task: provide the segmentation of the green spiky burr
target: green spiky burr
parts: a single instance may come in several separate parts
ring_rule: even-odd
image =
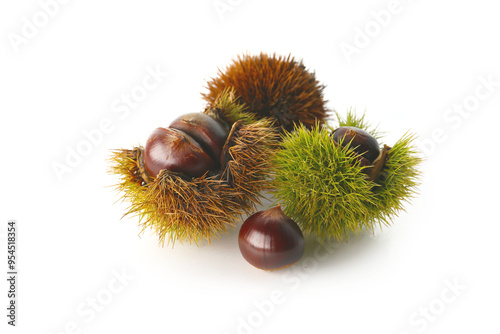
[[[273,155],[272,162],[274,169],[274,196],[284,207],[284,212],[298,223],[305,234],[342,241],[346,241],[352,236],[360,235],[364,230],[373,230],[376,226],[390,225],[399,212],[404,210],[404,205],[416,195],[420,174],[418,167],[422,160],[412,143],[416,136],[406,133],[391,147],[385,145],[379,158],[383,155],[383,161],[378,160],[377,167],[372,166],[368,167],[361,164],[349,146],[342,146],[332,140],[333,127],[319,126],[309,129],[299,125],[293,132],[284,134],[282,148]],[[367,123],[364,116],[358,117],[350,110],[344,119],[337,113],[338,127],[347,126],[354,127],[364,130],[380,141],[381,135]]]

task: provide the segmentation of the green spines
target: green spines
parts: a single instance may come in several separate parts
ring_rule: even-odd
[[[376,127],[374,127],[365,120],[365,114],[358,116],[351,108],[346,114],[345,118],[337,112],[335,112],[338,124],[338,127],[349,126],[356,127],[365,130],[378,140],[381,138],[381,135]]]
[[[210,107],[205,110],[205,113],[217,119],[223,120],[229,124],[232,124],[239,121],[246,125],[254,123],[259,119],[255,115],[249,112],[247,106],[242,103],[238,103],[236,98],[235,93],[233,88],[228,88],[223,91],[214,102]]]
[[[412,144],[415,139],[414,135],[407,133],[396,142],[390,151],[388,160],[382,174],[376,181],[378,186],[374,187],[373,191],[376,197],[377,210],[379,211],[379,219],[383,221],[387,217],[393,217],[400,211],[404,210],[404,204],[417,194],[417,188],[420,183],[420,173],[418,170],[418,166],[422,161],[417,150]]]
[[[302,126],[283,136],[282,148],[273,156],[275,197],[283,204],[285,213],[298,222],[305,233],[340,240],[346,240],[352,235],[358,235],[367,229],[372,230],[377,224],[389,224],[394,217],[403,207],[403,203],[414,195],[419,174],[416,168],[421,161],[411,143],[414,137],[406,134],[390,149],[388,161],[377,179],[373,182],[366,178],[365,167],[361,167],[349,149],[335,143],[331,138],[331,129],[324,127],[315,127],[309,130]],[[377,135],[364,120],[364,116],[358,118],[350,111],[346,120],[339,118],[340,126],[355,126],[369,132],[377,138]]]

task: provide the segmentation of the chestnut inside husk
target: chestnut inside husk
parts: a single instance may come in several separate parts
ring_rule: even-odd
[[[131,205],[125,215],[137,215],[143,230],[151,228],[158,234],[160,243],[189,242],[199,243],[204,240],[210,241],[228,230],[244,214],[253,213],[261,198],[260,193],[271,189],[269,181],[271,174],[270,156],[275,152],[279,142],[279,133],[270,120],[263,119],[250,123],[239,121],[229,124],[227,137],[222,146],[220,156],[213,167],[203,173],[187,173],[185,169],[175,170],[161,169],[156,176],[150,174],[145,165],[146,159],[145,149],[141,146],[126,150],[116,150],[111,158],[112,164],[111,172],[118,175],[120,179],[117,188]],[[219,122],[218,114],[243,110],[242,106],[236,103],[234,97],[230,92],[225,92],[215,104],[210,106],[203,112]],[[204,152],[210,157],[218,154],[216,149],[208,150],[211,143],[205,144]],[[180,127],[175,120],[171,126]],[[212,141],[214,136],[204,134]]]
[[[373,231],[377,226],[390,225],[392,221],[417,192],[416,188],[420,183],[420,174],[418,167],[421,161],[418,151],[412,144],[416,137],[410,133],[406,133],[390,147],[386,145],[380,145],[380,153],[372,162],[361,155],[369,149],[356,150],[359,144],[352,145],[353,141],[341,135],[337,142],[332,139],[333,128],[319,126],[310,130],[300,126],[292,133],[285,135],[282,146],[272,157],[274,177],[273,182],[274,186],[273,197],[283,204],[285,214],[297,222],[305,235],[313,235],[318,237],[333,238],[339,241],[346,241],[367,231]],[[347,126],[362,129],[378,140],[380,133],[365,121],[364,116],[358,117],[350,110],[345,118],[337,114],[339,128]],[[370,165],[361,165],[359,157],[367,160]]]
[[[365,130],[351,126],[343,126],[334,130],[331,134],[332,140],[343,147],[347,147],[351,149],[356,159],[361,167],[364,167],[363,172],[367,174],[367,178],[372,181],[376,179],[384,166],[391,148],[385,144],[381,151],[377,139]]]
[[[379,145],[375,137],[370,134],[362,129],[350,126],[344,126],[338,128],[332,132],[332,139],[338,143],[342,143],[342,146],[346,146],[349,145],[355,153],[356,152],[360,156],[366,159],[371,163],[377,158],[380,153]]]
[[[215,169],[216,163],[213,158],[208,155],[198,142],[184,132],[175,129],[167,128],[156,128],[147,140],[144,150],[144,165],[148,174],[152,177],[156,177],[161,170],[165,169],[174,172],[182,173],[188,176],[195,177],[200,177],[209,171]]]

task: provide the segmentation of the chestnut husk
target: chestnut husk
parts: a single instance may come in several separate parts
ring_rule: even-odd
[[[280,135],[270,119],[262,119],[245,125],[244,121],[237,121],[230,125],[231,129],[221,154],[220,169],[206,174],[200,177],[192,177],[179,173],[163,170],[155,177],[149,176],[144,167],[143,146],[113,151],[111,173],[118,175],[121,181],[115,186],[122,194],[122,199],[129,202],[129,208],[124,216],[138,216],[142,231],[150,228],[158,235],[160,244],[173,244],[177,241],[199,244],[205,240],[209,242],[227,232],[243,216],[254,212],[261,199],[260,193],[271,189],[269,180],[271,173],[270,155],[277,149]],[[226,111],[219,108],[207,108],[204,112],[217,119],[218,114]],[[238,105],[232,100],[225,104],[225,109]],[[224,95],[225,102],[233,96]]]
[[[253,55],[247,54],[236,57],[227,68],[219,70],[215,77],[207,81],[207,92],[202,94],[203,98],[210,103],[214,103],[221,93],[229,88],[233,90],[240,102],[248,106],[248,113],[252,115],[257,119],[264,118],[270,118],[274,120],[274,125],[280,128],[280,131],[293,131],[296,126],[301,124],[310,129],[317,124],[325,124],[329,113],[324,95],[325,86],[318,81],[314,71],[308,70],[301,60],[296,59],[290,55],[286,56],[265,53]]]

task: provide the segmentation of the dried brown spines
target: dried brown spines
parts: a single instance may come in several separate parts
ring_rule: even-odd
[[[259,192],[269,190],[270,156],[275,149],[278,138],[278,134],[269,120],[261,120],[244,126],[240,121],[234,124],[229,138],[225,145],[223,155],[228,158],[219,174],[207,177],[191,178],[164,170],[154,179],[144,180],[141,166],[142,147],[137,147],[132,150],[115,150],[112,157],[112,172],[122,177],[117,189],[123,192],[123,198],[131,203],[127,215],[138,215],[142,229],[151,228],[158,234],[161,243],[167,242],[184,241],[198,243],[204,240],[210,240],[227,231],[242,214],[251,214],[260,198]]]
[[[224,71],[219,71],[218,76],[207,83],[208,93],[202,95],[212,105],[221,93],[226,90],[232,88],[238,97],[238,101],[248,106],[248,111],[259,118],[268,117],[276,120],[275,124],[288,131],[293,130],[295,124],[304,124],[308,129],[317,124],[322,124],[327,115],[327,111],[323,97],[324,86],[317,81],[314,73],[307,71],[304,65],[290,56],[286,57],[262,54],[255,56],[245,56],[239,57]]]

